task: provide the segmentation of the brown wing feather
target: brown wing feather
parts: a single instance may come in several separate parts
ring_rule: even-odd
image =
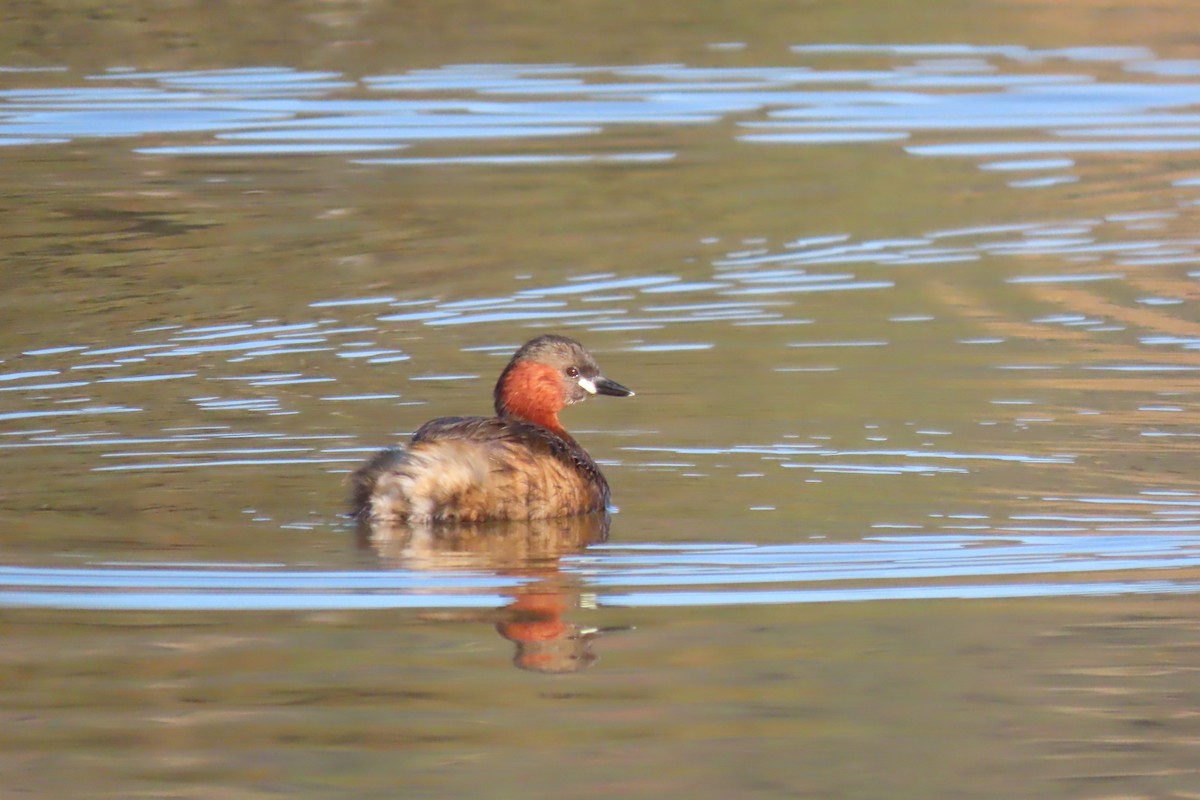
[[[355,473],[352,479],[355,515],[379,519],[435,519],[468,521],[548,518],[603,510],[609,505],[609,487],[597,465],[577,443],[538,425],[507,418],[455,417],[430,420],[414,434],[409,448],[384,450]]]

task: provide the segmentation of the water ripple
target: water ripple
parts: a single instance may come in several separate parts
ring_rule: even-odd
[[[633,607],[971,598],[1074,596],[1135,593],[1197,593],[1200,581],[1177,579],[1146,579],[1136,573],[1159,570],[1194,570],[1200,566],[1200,536],[1139,534],[1027,535],[1000,538],[964,535],[872,537],[859,542],[776,545],[718,544],[694,545],[663,544],[601,545],[562,560],[560,571],[577,577],[600,605]],[[0,606],[90,609],[187,610],[279,610],[483,607],[502,605],[508,592],[535,579],[470,570],[450,571],[399,569],[373,572],[299,570],[248,565],[244,567],[99,566],[82,568],[0,566]],[[1116,572],[1136,574],[1118,580],[1098,577]],[[970,583],[946,582],[966,578]]]
[[[1076,219],[930,230],[919,236],[857,240],[848,234],[811,235],[782,242],[702,242],[710,256],[649,275],[618,271],[569,275],[535,286],[516,279],[508,290],[482,297],[341,296],[308,304],[316,316],[190,325],[158,325],[94,347],[67,341],[22,348],[0,371],[0,398],[14,403],[0,410],[0,421],[44,421],[140,414],[151,402],[160,407],[171,397],[190,412],[273,418],[312,409],[312,404],[380,403],[395,406],[425,402],[407,389],[422,382],[460,379],[423,366],[403,367],[403,390],[370,381],[351,391],[307,392],[307,387],[336,382],[347,365],[391,368],[416,361],[409,344],[414,328],[478,328],[486,342],[493,326],[605,331],[629,337],[618,347],[628,352],[695,358],[727,347],[719,327],[800,326],[812,336],[775,336],[773,373],[815,379],[872,360],[872,351],[900,352],[918,343],[910,334],[939,325],[938,320],[960,319],[975,327],[974,334],[949,339],[964,346],[1005,345],[982,366],[1022,380],[1044,377],[1079,388],[1120,386],[1141,390],[1145,379],[1188,381],[1197,373],[1191,354],[1200,347],[1200,329],[1182,313],[1194,291],[1194,276],[1182,272],[1200,257],[1200,243],[1178,211],[1146,211],[1097,219]],[[864,454],[848,443],[804,459],[789,458],[800,451],[773,450],[771,457],[790,460],[791,468],[863,474],[958,474],[993,456],[956,452],[951,463],[936,463],[932,449]],[[804,302],[806,293],[848,294],[865,289],[878,291],[880,319],[928,324],[890,327],[888,337],[864,338],[830,325],[845,313],[832,303],[827,314]],[[936,305],[913,309],[911,288],[949,270],[961,270],[1027,295],[1043,313],[1016,320],[955,284],[937,280],[935,292],[919,301]],[[1053,419],[1034,398],[1007,388],[984,401],[995,408],[1025,408],[1004,421],[1017,427]],[[1087,347],[1057,358],[1015,355],[1013,348],[1051,335]],[[1070,464],[1075,455],[1029,452],[1016,455],[1030,464]],[[166,469],[180,461],[148,450],[139,464],[147,470]],[[505,355],[520,341],[486,346],[467,336],[463,349]],[[1141,427],[1142,437],[1187,438],[1190,431]],[[1178,402],[1156,395],[1141,398],[1142,409],[1179,407]],[[17,431],[21,446],[60,446],[44,437]],[[1145,267],[1132,261],[1177,259],[1180,275],[1169,276],[1170,266]],[[345,464],[313,456],[313,462],[340,472]],[[1152,239],[1139,225],[1167,225]],[[749,457],[755,448],[728,446],[725,450]],[[1115,266],[1097,270],[1094,258],[1109,259]],[[828,263],[853,264],[833,271]],[[461,373],[473,381],[483,372]],[[185,466],[203,466],[203,456]],[[985,260],[986,274],[973,269]]]
[[[1145,48],[1074,48],[1038,50],[1020,45],[795,45],[784,62],[754,66],[518,64],[452,64],[393,75],[355,76],[282,67],[184,71],[111,70],[72,81],[67,71],[35,75],[62,85],[0,90],[0,145],[44,145],[94,137],[175,136],[179,141],[134,147],[136,152],[160,157],[355,154],[444,143],[458,152],[360,159],[356,163],[378,167],[437,168],[455,166],[648,165],[676,159],[677,150],[611,152],[594,144],[597,136],[618,126],[697,126],[735,122],[735,138],[749,146],[891,146],[920,137],[903,149],[914,156],[971,157],[987,171],[1058,170],[1063,172],[1007,182],[1015,189],[1050,187],[1082,179],[1075,160],[1120,153],[1171,153],[1195,150],[1194,135],[1200,116],[1191,111],[1200,100],[1200,74],[1193,61],[1161,59]],[[562,153],[523,152],[522,139],[578,140]],[[872,69],[829,69],[821,64],[828,57],[849,55],[872,59]],[[993,160],[1012,156],[1069,155],[1073,158]],[[1113,63],[1125,70],[1120,80],[1111,78]],[[924,141],[932,133],[943,141]]]

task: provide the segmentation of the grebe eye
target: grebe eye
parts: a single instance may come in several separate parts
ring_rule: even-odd
[[[578,377],[580,374],[579,370],[576,367],[572,366],[567,368],[566,373],[569,377],[574,378]]]

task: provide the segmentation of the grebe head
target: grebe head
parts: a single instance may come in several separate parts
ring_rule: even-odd
[[[555,335],[542,335],[529,341],[517,351],[502,373],[495,387],[495,409],[498,416],[524,419],[565,434],[557,418],[558,412],[563,408],[597,394],[621,397],[634,396],[633,391],[603,376],[593,356],[579,343],[566,337]]]

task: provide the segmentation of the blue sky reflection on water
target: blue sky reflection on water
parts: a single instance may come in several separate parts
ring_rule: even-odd
[[[1136,47],[1036,49],[1019,46],[832,45],[797,45],[771,65],[726,67],[682,65],[460,64],[396,74],[358,76],[275,67],[188,72],[116,70],[90,75],[81,84],[0,90],[0,145],[56,144],[87,137],[175,136],[176,143],[132,144],[136,152],[170,157],[329,154],[408,149],[403,157],[371,157],[360,162],[377,166],[502,165],[531,167],[577,163],[641,163],[674,159],[679,152],[594,151],[590,142],[619,126],[703,126],[732,121],[734,137],[751,146],[810,146],[864,144],[901,148],[915,156],[976,158],[982,168],[1041,174],[1012,180],[1011,187],[1030,189],[1076,181],[1075,159],[1131,152],[1190,152],[1200,115],[1191,110],[1200,98],[1200,77],[1192,62],[1161,60],[1149,49]],[[886,69],[850,70],[828,67],[828,60],[867,56],[892,62]],[[560,152],[504,152],[517,139],[559,141]],[[458,153],[421,154],[423,143],[450,142]]]
[[[734,544],[697,546],[599,545],[582,554],[564,556],[554,575],[581,579],[582,592],[597,592],[594,604],[636,607],[961,598],[1054,597],[1152,593],[1196,593],[1200,586],[1196,581],[1143,578],[1115,581],[1104,577],[1115,572],[1195,569],[1200,563],[1200,538],[1193,534],[1146,534],[877,536],[857,543],[814,542],[779,546]],[[366,572],[214,567],[107,565],[83,568],[0,567],[0,606],[124,610],[266,610],[468,608],[496,607],[508,593],[547,576],[521,577],[466,568],[456,571],[393,570]],[[946,583],[947,579],[969,579],[971,583]]]

